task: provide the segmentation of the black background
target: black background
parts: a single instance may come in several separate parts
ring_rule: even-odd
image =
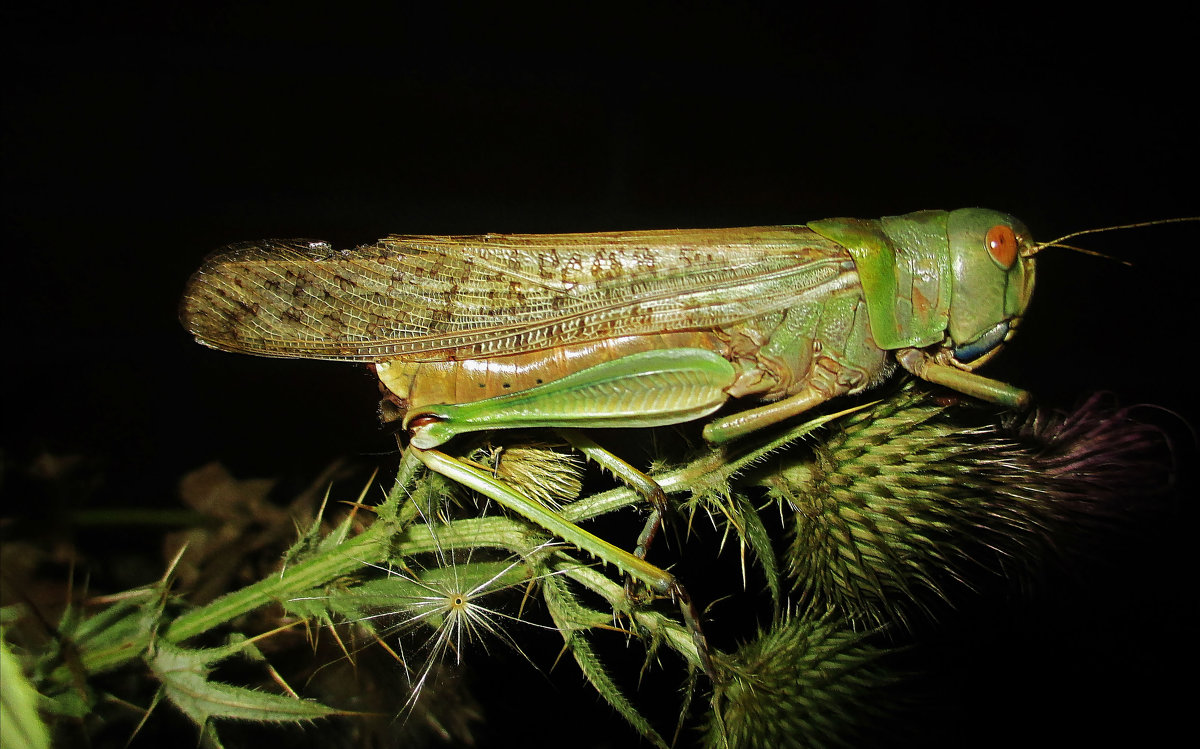
[[[1195,11],[1128,6],[1123,14],[1062,17],[1005,6],[965,9],[958,4],[758,7],[729,3],[573,10],[564,7],[347,11],[317,4],[208,2],[190,9],[147,2],[4,10],[3,179],[6,475],[17,476],[40,451],[81,454],[104,469],[95,504],[159,505],[177,502],[175,483],[189,469],[218,458],[240,476],[283,476],[301,486],[340,454],[369,466],[392,459],[374,421],[375,385],[365,370],[347,365],[266,360],[215,353],[192,343],[174,311],[184,282],[206,253],[230,241],[305,235],[349,247],[391,233],[539,232],[796,223],[816,218],[983,205],[1019,215],[1041,239],[1079,229],[1198,213]],[[1039,286],[1026,325],[989,372],[1062,406],[1095,389],[1113,390],[1124,402],[1154,402],[1190,421],[1197,411],[1193,367],[1197,224],[1081,238],[1079,244],[1135,263],[1134,267],[1054,250],[1039,260]],[[1167,678],[1184,642],[1176,605],[1156,601],[1163,617],[1138,630],[1092,623],[1117,652],[1092,672],[1056,675],[1062,691],[1045,686],[1045,674],[997,675],[1000,684],[1070,701],[1060,714],[1043,705],[1057,735],[1105,735],[1107,720],[1128,733],[1164,731],[1173,709],[1145,684]],[[994,695],[963,722],[1021,738],[1036,722]],[[1114,607],[1146,605],[1139,588],[1112,590]],[[4,514],[37,512],[6,489]]]

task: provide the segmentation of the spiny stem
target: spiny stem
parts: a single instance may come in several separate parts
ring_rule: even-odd
[[[179,642],[200,634],[266,604],[289,599],[339,577],[356,571],[366,564],[384,561],[392,554],[391,538],[401,529],[418,516],[419,510],[412,501],[401,502],[414,480],[419,464],[402,461],[397,479],[386,501],[379,509],[379,519],[363,532],[328,551],[290,567],[277,577],[273,576],[221,597],[204,606],[185,613],[172,622],[163,635],[170,642]]]
[[[272,576],[237,591],[221,597],[202,607],[183,614],[168,627],[164,635],[169,641],[179,642],[207,631],[270,602],[286,600],[343,575],[357,571],[366,563],[381,562],[391,554],[390,538],[396,530],[390,523],[377,522],[369,528],[340,546],[291,567],[278,576]]]

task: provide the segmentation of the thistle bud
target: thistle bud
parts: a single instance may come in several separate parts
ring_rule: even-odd
[[[914,607],[930,611],[935,598],[949,598],[951,581],[966,581],[981,568],[1032,577],[1051,556],[1066,557],[1081,550],[1077,542],[1114,528],[1129,505],[1164,487],[1170,472],[1162,449],[1165,441],[1157,429],[1133,420],[1128,409],[1108,407],[1096,396],[1068,415],[1039,412],[997,423],[981,410],[941,403],[912,386],[885,402],[837,423],[824,443],[815,446],[812,457],[773,473],[766,481],[773,495],[794,509],[793,534],[786,560],[802,602],[838,609],[851,618],[874,623],[905,621]]]
[[[510,445],[488,445],[480,447],[471,453],[470,458],[492,471],[495,477],[510,485],[525,496],[553,509],[561,509],[562,504],[576,499],[582,490],[583,459],[578,454],[555,449],[551,445],[530,443]]]
[[[721,660],[727,678],[717,688],[707,726],[705,745],[712,747],[800,747],[845,745],[858,737],[859,727],[878,722],[892,713],[886,688],[897,680],[878,662],[885,652],[867,643],[864,635],[850,631],[831,616],[808,618],[793,614]]]

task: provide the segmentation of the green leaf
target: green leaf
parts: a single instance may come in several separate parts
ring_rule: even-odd
[[[224,749],[224,745],[220,740],[215,724],[210,722],[203,726],[200,740],[201,746],[205,749]]]
[[[601,663],[584,635],[576,629],[581,618],[581,611],[589,611],[584,607],[579,605],[563,580],[557,577],[551,576],[543,579],[542,585],[551,616],[580,668],[588,680],[604,699],[638,731],[657,746],[667,749],[667,744],[620,690]]]
[[[119,667],[137,658],[148,648],[160,615],[161,593],[156,587],[151,586],[140,590],[138,594],[119,601],[89,617],[76,607],[68,606],[59,621],[58,630],[61,637],[70,642],[76,658],[87,673],[96,674]],[[62,674],[55,674],[56,679]]]
[[[95,710],[94,697],[90,688],[72,688],[59,686],[57,694],[44,695],[40,703],[42,710],[52,716],[73,719],[83,719]]]
[[[38,694],[27,678],[17,657],[9,651],[0,630],[0,749],[46,749],[50,746],[48,730],[37,711]]]
[[[226,718],[270,722],[301,722],[329,716],[341,712],[314,701],[294,699],[208,680],[214,652],[182,649],[160,640],[154,655],[150,660],[150,667],[163,684],[167,698],[198,725],[204,726],[210,718]]]
[[[782,587],[778,565],[769,534],[758,513],[751,503],[741,494],[734,496],[741,521],[740,530],[743,541],[749,544],[761,566],[777,612],[782,602]]]

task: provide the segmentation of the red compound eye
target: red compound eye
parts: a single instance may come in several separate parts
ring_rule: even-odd
[[[1018,243],[1012,228],[1006,225],[995,225],[988,230],[985,239],[986,246],[991,256],[1001,267],[1008,269],[1012,267],[1016,261],[1018,250]]]

